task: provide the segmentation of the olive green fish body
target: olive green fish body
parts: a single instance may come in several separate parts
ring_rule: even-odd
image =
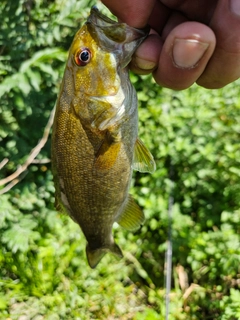
[[[136,92],[130,82],[126,67],[136,46],[144,39],[147,34],[104,17],[94,7],[87,22],[77,33],[71,47],[56,107],[52,138],[52,158],[57,208],[68,213],[80,226],[88,242],[87,249],[88,260],[91,267],[95,267],[106,252],[110,251],[122,257],[121,249],[115,244],[112,235],[112,226],[115,221],[128,229],[136,229],[143,221],[143,213],[128,194],[133,168],[143,171],[154,169],[154,162],[152,157],[137,137],[138,133],[137,125],[138,121]],[[147,160],[142,161],[142,153],[146,156]]]
[[[57,168],[58,173],[55,177],[55,183],[57,186],[57,198],[67,210],[71,216],[81,227],[91,247],[105,246],[109,246],[112,240],[110,236],[113,223],[124,206],[127,196],[132,173],[133,149],[137,136],[137,129],[136,125],[137,117],[137,112],[135,111],[131,118],[127,119],[122,128],[121,132],[124,138],[121,144],[120,150],[113,166],[106,170],[97,168],[95,163],[97,155],[107,133],[105,132],[99,134],[84,126],[74,111],[70,109],[67,115],[59,108],[56,114],[53,137],[54,152],[52,161]]]

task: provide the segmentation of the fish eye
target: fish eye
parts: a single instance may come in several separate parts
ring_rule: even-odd
[[[85,49],[81,49],[77,51],[74,58],[75,58],[75,62],[77,65],[78,66],[84,66],[88,64],[91,59],[91,53],[89,49],[87,48],[83,48]]]

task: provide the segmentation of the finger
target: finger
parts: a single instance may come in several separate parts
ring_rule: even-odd
[[[216,36],[217,44],[213,55],[209,62],[205,71],[199,78],[197,82],[198,84],[207,88],[220,88],[234,81],[240,77],[240,6],[240,1],[238,0],[232,1],[220,0],[210,23],[210,26],[213,30]]]
[[[182,14],[190,21],[196,21],[201,22],[208,25],[216,6],[219,0],[203,0],[199,1],[195,0],[159,0],[160,2],[169,8]]]
[[[197,80],[203,72],[215,48],[215,37],[213,31],[208,27],[203,24],[196,22],[184,22],[173,29],[167,36],[161,51],[157,70],[152,73],[156,81],[159,85],[173,89],[179,90],[187,88],[197,81]]]
[[[149,17],[151,13],[155,3],[155,0],[148,0],[147,5],[145,0],[127,0],[123,1],[115,0],[102,0],[103,3],[108,7],[110,11],[122,21],[133,27],[137,28],[141,28],[145,27],[148,22]]]
[[[159,14],[159,8],[155,7],[151,16],[151,26],[155,28],[151,30],[150,35],[141,45],[136,51],[132,59],[130,66],[131,70],[139,74],[148,74],[153,72],[158,66],[159,59],[160,53],[162,49],[163,43],[170,32],[175,26],[186,21],[183,15],[177,14],[172,14],[168,20],[165,26],[159,30],[157,23],[157,19],[156,19]],[[161,33],[161,37],[160,37],[158,33]]]
[[[147,38],[136,51],[129,66],[132,71],[138,74],[142,75],[151,73],[156,69],[158,65],[159,55],[162,49],[163,44],[161,39],[160,36],[154,33],[155,34],[150,34]]]

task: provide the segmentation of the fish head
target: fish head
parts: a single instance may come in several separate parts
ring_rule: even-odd
[[[151,29],[147,26],[143,29],[137,29],[129,26],[125,23],[118,22],[111,19],[102,14],[95,5],[91,10],[91,13],[87,21],[87,25],[91,26],[93,36],[95,37],[98,42],[100,47],[104,50],[111,52],[115,57],[118,62],[119,66],[122,68],[126,67],[130,61],[133,54],[136,49],[147,36],[150,30]]]
[[[73,76],[75,89],[75,93],[79,94],[83,93],[89,96],[93,96],[97,97],[104,96],[113,96],[117,94],[121,85],[121,81],[119,75],[124,68],[128,65],[135,50],[148,34],[148,29],[142,30],[133,28],[124,23],[120,23],[112,20],[100,13],[96,7],[93,7],[87,21],[77,33],[75,37],[69,52],[68,68]]]
[[[94,96],[111,95],[118,91],[120,84],[118,77],[117,78],[116,62],[112,54],[101,49],[97,41],[93,38],[92,34],[89,30],[89,27],[86,23],[76,34],[69,52],[69,58],[67,66],[73,79],[69,79],[74,85],[76,95],[80,95],[84,94],[88,96]]]

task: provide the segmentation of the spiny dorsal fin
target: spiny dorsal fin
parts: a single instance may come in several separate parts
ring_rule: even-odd
[[[132,197],[131,195],[128,195],[127,203],[125,209],[117,220],[117,223],[124,228],[130,231],[133,231],[139,228],[143,223],[145,219],[142,211],[135,201]]]
[[[146,148],[142,141],[138,138],[137,138],[134,149],[134,156],[133,165],[133,169],[142,172],[149,172],[151,173],[155,171],[156,169],[156,165],[153,157],[149,150]]]

